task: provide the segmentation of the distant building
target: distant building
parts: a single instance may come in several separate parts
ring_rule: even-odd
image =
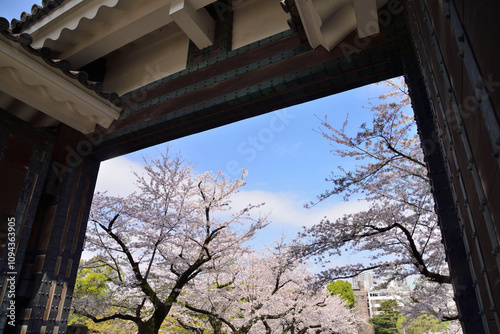
[[[356,285],[353,285],[353,290],[355,298],[355,307],[358,311],[361,316],[365,319],[369,319],[370,316],[369,311],[369,293],[365,288],[364,284],[365,282],[361,280],[356,283]]]
[[[379,315],[380,313],[378,310],[382,302],[394,299],[398,301],[398,304],[402,304],[400,300],[401,299],[398,294],[393,291],[389,289],[383,289],[381,290],[369,291],[369,308],[370,318]]]
[[[352,279],[353,283],[352,282],[353,287],[355,286],[359,286],[358,282],[362,281],[364,285],[364,288],[369,291],[375,284],[374,282],[373,273],[371,272],[362,272]]]
[[[374,280],[373,273],[369,272],[363,272],[352,279],[352,284],[356,302],[355,306],[361,316],[362,316],[366,319],[373,317],[379,314],[378,309],[383,301],[394,299],[402,306],[408,297],[411,291],[411,289],[406,282],[400,282],[392,281],[384,288],[378,285]]]
[[[379,314],[378,308],[380,307],[382,302],[393,299],[397,301],[400,306],[403,306],[406,301],[408,300],[411,290],[410,286],[405,282],[401,282],[391,281],[386,288],[379,288],[375,287],[370,290],[368,298],[369,300],[369,307],[370,317],[373,317]]]

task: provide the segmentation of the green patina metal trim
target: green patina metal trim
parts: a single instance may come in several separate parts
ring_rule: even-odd
[[[179,78],[186,75],[197,71],[198,70],[214,64],[236,56],[260,47],[282,39],[290,36],[294,34],[292,30],[288,30],[239,48],[231,51],[223,52],[216,57],[203,61],[195,65],[189,66],[185,69],[164,78],[160,79],[142,87],[123,95],[121,99],[125,100],[126,99],[142,93],[153,88]],[[308,46],[303,46],[309,48]]]
[[[216,21],[215,36],[215,40],[214,44],[201,50],[197,48],[195,44],[191,41],[189,47],[187,64],[187,68],[194,66],[194,61],[200,58],[202,59],[196,63],[207,62],[212,58],[215,58],[211,55],[215,52],[219,54],[227,54],[227,52],[231,51],[233,24],[233,10],[231,5],[223,1],[220,0],[207,8],[213,17],[218,18]]]
[[[396,75],[401,75],[403,71],[402,65],[395,70],[394,62],[381,62],[387,58],[389,51],[383,52],[384,46],[377,46],[373,48],[376,55],[359,53],[351,55],[351,61],[347,63],[344,57],[335,59],[274,78],[225,95],[177,110],[119,131],[105,135],[102,141],[108,141],[128,133],[133,133],[139,130],[149,128],[198,112],[212,108],[230,107],[245,103],[257,98],[289,89],[307,82],[312,82],[336,73],[348,71],[347,73],[337,76],[319,83],[313,84],[305,89],[305,93],[316,89],[326,90],[330,87],[349,81],[353,81],[360,76],[386,72]],[[151,105],[167,100],[171,94],[185,94],[184,89],[170,93],[150,101]],[[355,70],[359,64],[365,64],[367,58],[373,63],[381,61],[379,64],[362,69]],[[245,72],[246,67],[233,71],[234,76],[238,75],[239,71]],[[281,58],[277,55],[267,59],[275,57],[274,62]],[[222,75],[220,79],[224,80],[227,73]]]
[[[164,95],[126,109],[122,112],[122,116],[125,116],[135,112],[168,100],[200,89],[241,75],[278,62],[303,53],[310,51],[310,47],[304,45],[258,61],[254,63],[244,66],[228,72],[217,75],[211,78],[207,79],[168,93]]]

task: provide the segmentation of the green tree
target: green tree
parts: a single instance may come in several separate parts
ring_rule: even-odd
[[[432,315],[428,314],[422,314],[416,318],[412,318],[408,323],[405,318],[400,318],[400,327],[404,328],[404,333],[409,334],[434,333],[442,333],[447,331],[449,323],[447,322],[443,322],[439,319]]]
[[[75,285],[74,298],[80,298],[85,295],[90,295],[98,297],[104,296],[109,289],[108,283],[117,278],[117,277],[114,271],[104,259],[99,257],[95,257],[89,261],[81,263],[77,275],[77,279]]]
[[[73,297],[79,301],[87,299],[105,298],[110,289],[109,283],[118,278],[117,271],[123,276],[123,272],[118,266],[118,270],[102,257],[96,256],[90,260],[81,262],[77,275]],[[69,325],[79,324],[87,326],[90,333],[100,333],[127,334],[136,331],[135,325],[128,321],[117,319],[111,320],[106,322],[96,323],[86,316],[78,313],[72,310],[69,316]],[[169,333],[178,334],[188,334],[190,332],[180,327],[172,317],[167,317],[162,325],[162,329]],[[110,307],[107,313],[117,312],[115,308]]]
[[[392,299],[382,302],[378,309],[379,315],[375,316],[369,320],[373,326],[375,334],[398,334],[398,320],[402,314],[398,309],[398,304],[396,300]]]
[[[80,300],[87,298],[102,298],[106,295],[110,288],[108,283],[117,278],[116,273],[104,259],[100,257],[96,257],[86,262],[81,263],[78,271],[73,298]],[[97,324],[87,317],[71,310],[68,325],[79,324],[84,325],[88,327],[90,333],[108,333],[122,334],[130,333],[134,327],[125,321],[117,319],[106,323]]]
[[[337,280],[333,282],[332,282],[327,285],[327,289],[331,294],[332,295],[338,295],[341,299],[345,301],[348,308],[352,308],[351,309],[355,307],[355,299],[354,294],[351,283],[348,282],[343,280]]]

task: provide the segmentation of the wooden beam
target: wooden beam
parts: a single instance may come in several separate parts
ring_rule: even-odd
[[[36,24],[29,28],[26,32],[33,36],[34,40],[33,48],[50,47],[60,58],[69,60],[74,68],[79,68],[122,47],[127,44],[174,21],[169,15],[172,0],[99,0],[83,2],[79,0],[75,0],[80,7],[73,12],[64,10],[66,6],[62,7],[58,10],[51,13],[43,20],[44,25]],[[217,0],[190,0],[191,8],[195,11],[215,2]],[[74,34],[81,30],[91,35],[91,38],[75,38]],[[75,44],[71,46],[61,44],[69,42]],[[126,7],[130,9],[124,12],[120,7]],[[117,15],[118,10],[122,13]]]
[[[377,0],[353,0],[353,4],[357,23],[357,29],[359,37],[363,38],[379,33],[378,15],[377,8]]]
[[[204,8],[197,10],[186,0],[176,0],[172,2],[170,9],[170,15],[177,24],[200,50],[213,44],[215,27],[215,22]]]

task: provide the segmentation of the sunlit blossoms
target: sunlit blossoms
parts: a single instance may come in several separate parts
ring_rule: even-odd
[[[180,157],[172,157],[167,153],[146,162],[144,175],[137,175],[138,192],[124,198],[109,197],[104,194],[96,194],[91,212],[86,243],[86,249],[97,253],[104,264],[112,269],[114,279],[109,283],[111,287],[106,295],[93,300],[89,297],[76,298],[72,306],[77,312],[99,322],[115,319],[127,320],[137,324],[139,333],[157,333],[161,325],[187,284],[207,274],[222,271],[235,256],[244,254],[247,250],[243,244],[252,238],[256,231],[266,226],[265,217],[256,220],[250,217],[250,211],[257,206],[250,205],[239,211],[232,211],[230,198],[244,183],[244,174],[240,179],[230,180],[220,173],[205,173],[197,176],[190,166],[184,165]]]
[[[179,330],[202,333],[206,330],[215,333],[355,333],[362,322],[354,311],[345,307],[339,297],[327,295],[325,288],[312,290],[313,275],[305,264],[281,241],[266,252],[256,252],[248,247],[247,242],[253,238],[255,232],[267,226],[266,215],[256,218],[251,212],[261,205],[249,205],[239,211],[231,208],[231,198],[244,184],[244,176],[233,181],[228,179],[221,173],[205,173],[198,175],[177,156],[171,156],[168,152],[155,159],[145,160],[145,174],[136,174],[138,191],[124,199],[97,193],[91,212],[85,248],[97,254],[93,259],[84,263],[86,281],[82,281],[74,299],[73,306],[75,314],[92,319],[96,323],[123,321],[136,325],[139,333],[157,333],[162,329],[172,332]],[[99,280],[98,290],[92,290],[92,274]]]
[[[326,267],[319,277],[320,283],[327,283],[336,279],[353,277],[362,271],[370,270],[387,280],[402,280],[414,275],[428,282],[426,287],[436,289],[442,284],[449,285],[450,280],[437,216],[434,211],[434,204],[424,158],[415,124],[408,108],[410,101],[404,84],[396,81],[388,81],[391,92],[379,97],[381,103],[370,107],[373,114],[371,122],[362,124],[356,133],[348,128],[348,120],[339,128],[324,119],[320,130],[324,137],[332,143],[332,154],[357,161],[357,166],[349,170],[339,166],[339,173],[334,173],[326,180],[331,182],[332,188],[318,196],[318,201],[323,201],[334,195],[343,195],[345,199],[361,194],[370,204],[369,210],[347,215],[337,220],[325,219],[302,233],[304,239],[296,250]],[[327,264],[331,258],[345,254],[365,254],[368,261],[340,266]],[[456,310],[452,307],[444,308],[430,304],[426,306],[442,319],[456,319]],[[440,289],[448,292],[448,300],[451,301],[451,289]],[[424,301],[415,296],[414,302]],[[316,201],[308,206],[315,206]]]
[[[363,322],[354,310],[347,308],[338,296],[330,296],[325,289],[312,290],[310,284],[314,278],[306,265],[293,258],[287,248],[281,244],[265,253],[256,252],[240,258],[234,264],[230,272],[213,275],[206,281],[197,283],[190,292],[181,298],[182,304],[187,310],[179,314],[178,320],[184,327],[192,331],[206,329],[210,332],[219,333],[356,333]],[[200,318],[195,315],[205,315],[205,324],[200,323]]]

